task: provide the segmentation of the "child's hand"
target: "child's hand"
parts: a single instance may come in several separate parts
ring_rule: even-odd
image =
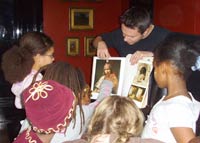
[[[91,101],[90,96],[91,98],[91,92],[89,84],[88,86],[87,84],[83,90],[82,95],[82,105],[86,105],[90,103]]]

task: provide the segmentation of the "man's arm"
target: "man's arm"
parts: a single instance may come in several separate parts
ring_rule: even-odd
[[[110,57],[111,57],[109,52],[108,49],[107,45],[106,44],[103,40],[101,36],[98,36],[94,39],[93,44],[94,46],[97,50],[97,56],[100,58],[106,59]]]

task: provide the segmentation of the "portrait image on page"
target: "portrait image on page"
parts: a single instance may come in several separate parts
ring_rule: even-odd
[[[138,63],[136,76],[134,77],[133,84],[136,84],[141,86],[145,86],[147,85],[149,80],[149,76],[151,72],[151,65],[150,65],[146,63]]]
[[[101,85],[104,79],[108,79],[108,80],[112,81],[113,85],[112,91],[111,94],[118,94],[122,91],[119,91],[119,87],[121,78],[122,75],[121,75],[123,71],[122,66],[123,68],[122,58],[111,58],[108,60],[100,59],[96,57],[94,57],[93,62],[92,78],[92,82],[91,88],[92,92],[92,96],[96,94],[98,95],[100,90]]]
[[[132,71],[136,71],[132,74],[132,78],[130,75],[129,78],[130,80],[129,84],[125,84],[128,90],[129,91],[125,94],[129,97],[134,101],[139,108],[143,108],[146,106],[148,99],[149,82],[151,73],[152,72],[153,64],[152,66],[153,58],[151,57],[146,57],[142,59],[138,61],[138,62],[135,66],[131,67]]]
[[[128,97],[132,99],[133,100],[135,100],[139,102],[142,102],[143,100],[144,95],[146,88],[139,87],[134,85],[133,85],[132,84],[129,90]]]

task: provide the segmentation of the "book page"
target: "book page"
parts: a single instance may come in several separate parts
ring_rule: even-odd
[[[113,76],[115,80],[113,82],[113,88],[111,94],[112,95],[121,95],[122,89],[123,80],[125,65],[125,58],[123,57],[112,57],[107,60],[103,59],[101,59],[95,56],[96,57],[93,57],[92,75],[91,84],[92,95],[91,99],[97,99],[99,92],[100,87],[103,80],[104,80],[105,76],[109,75]]]
[[[131,65],[130,61],[131,55],[130,53],[126,58],[125,72],[122,90],[122,95],[130,97],[136,104],[139,108],[143,108],[147,105],[148,97],[148,90],[150,75],[152,71],[153,67],[152,62],[153,64],[153,57],[144,57],[143,59],[139,60],[137,64]]]

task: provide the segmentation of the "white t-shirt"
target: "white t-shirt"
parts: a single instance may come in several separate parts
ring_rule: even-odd
[[[154,105],[147,120],[142,134],[142,138],[151,138],[159,140],[164,142],[171,143],[176,143],[176,141],[171,131],[170,132],[170,128],[175,127],[188,127],[193,129],[193,130],[195,134],[196,126],[196,122],[198,118],[200,111],[200,102],[196,101],[192,96],[190,93],[190,95],[192,99],[191,101],[188,97],[182,96],[177,96],[173,98],[166,100],[162,100],[165,98],[164,97]]]
[[[16,108],[21,109],[23,108],[21,99],[21,95],[24,90],[31,84],[34,76],[37,72],[38,71],[32,70],[31,73],[26,76],[23,81],[19,82],[13,84],[11,88],[12,93],[15,95],[15,104]],[[36,78],[36,81],[41,80],[43,76],[41,76],[43,75],[39,73]]]

